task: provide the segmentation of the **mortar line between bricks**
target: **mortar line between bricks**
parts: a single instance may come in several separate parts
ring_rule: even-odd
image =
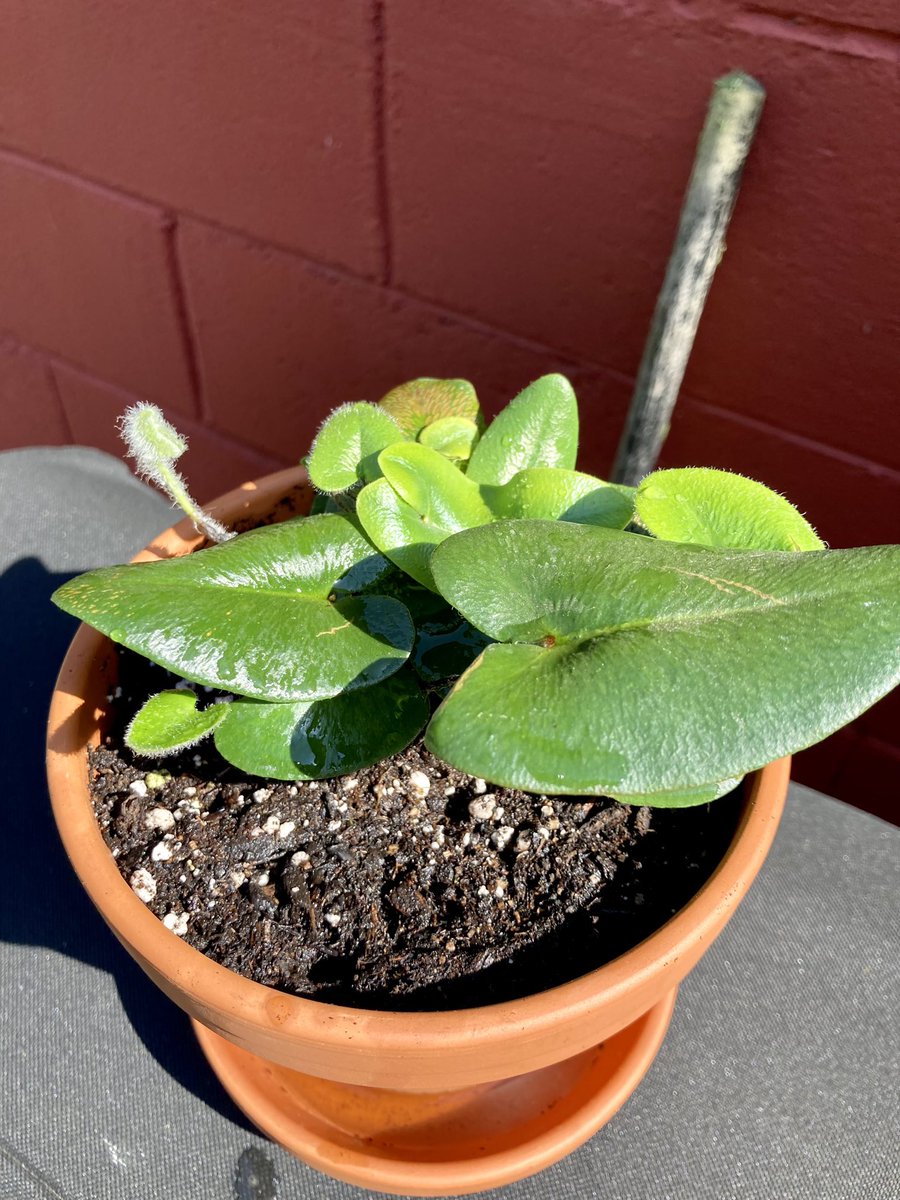
[[[126,202],[158,218],[175,217],[189,219],[232,236],[242,238],[249,244],[265,250],[275,250],[298,258],[317,269],[333,272],[336,276],[375,286],[381,286],[375,276],[338,263],[316,258],[309,253],[283,242],[258,235],[237,226],[233,226],[190,208],[164,201],[148,199],[120,185],[107,182],[86,174],[66,164],[30,153],[0,141],[0,160],[27,170],[45,173],[53,178],[98,194],[108,201]]]
[[[808,436],[758,418],[735,412],[711,402],[699,399],[687,394],[681,394],[678,404],[686,402],[698,409],[705,410],[712,414],[753,430],[775,436],[796,446],[831,458],[848,466],[866,470],[900,483],[900,469],[866,458],[819,441]],[[677,405],[674,413],[677,418],[678,409]]]
[[[176,318],[188,367],[189,378],[197,413],[203,422],[208,422],[209,415],[200,361],[199,343],[188,299],[188,294],[178,242],[178,224],[177,215],[169,213],[164,228],[164,238],[166,261]]]
[[[106,380],[87,369],[44,348],[9,339],[18,347],[38,356],[51,371],[58,367],[120,397],[123,406],[141,401],[142,397],[122,385]],[[190,415],[177,410],[176,423],[182,419],[195,425],[199,429],[237,450],[247,450],[279,469],[296,464],[289,456],[283,456],[224,430],[212,423],[199,419],[196,414]],[[65,409],[55,372],[53,380],[61,405]],[[67,427],[69,422],[66,414]]]
[[[48,383],[57,405],[69,444],[75,444],[74,432],[63,399],[52,361],[46,355],[40,354],[41,359]]]
[[[225,431],[213,424],[202,423],[202,428],[204,433],[235,449],[248,451],[263,460],[268,460],[270,468],[279,470],[298,465],[300,456],[299,452],[295,457],[283,456],[275,453],[270,449],[264,448],[246,439],[239,438],[231,432]]]
[[[0,330],[0,340],[5,339],[16,346],[33,353],[46,362],[81,376],[85,379],[106,389],[121,394],[126,401],[132,402],[144,399],[125,385],[97,375],[88,367],[43,344],[32,342],[24,342],[14,330],[7,327]],[[168,406],[175,412],[199,423],[197,411],[188,411],[175,404]],[[155,399],[149,402],[157,404],[165,403]]]
[[[793,12],[788,8],[778,8],[765,5],[744,4],[731,22],[732,27],[748,33],[801,44],[829,53],[863,59],[896,63],[900,60],[900,33],[829,20],[820,17]]]
[[[376,201],[382,241],[382,263],[381,284],[390,285],[393,278],[393,234],[389,187],[386,76],[386,21],[385,0],[372,0],[374,112],[374,139],[376,159]]]
[[[749,417],[683,392],[679,399],[679,405],[688,404],[734,423],[781,439],[824,456],[830,457],[847,465],[876,474],[900,484],[900,469],[843,450],[757,418]],[[105,389],[119,393],[126,402],[142,399],[138,395],[122,385],[100,377],[87,368],[43,346],[22,342],[12,330],[0,330],[0,339],[6,338],[12,345],[35,354],[53,367],[59,366]],[[279,461],[279,456],[253,442],[222,430],[214,424],[214,419],[200,421],[204,428],[239,447],[244,447],[264,457]],[[634,382],[624,373],[603,369],[601,373],[624,382]],[[585,362],[577,362],[572,365],[581,370],[597,371],[596,365]],[[54,375],[54,385],[58,386]],[[291,460],[284,458],[285,464]]]
[[[86,191],[99,194],[103,199],[124,203],[142,211],[145,215],[154,217],[158,219],[163,216],[165,206],[130,191],[112,186],[83,174],[65,165],[27,153],[4,143],[0,143],[0,162],[34,172],[42,173],[59,182],[78,185]]]
[[[124,198],[139,203],[156,215],[188,219],[205,227],[241,240],[249,247],[264,251],[275,251],[293,258],[310,270],[338,282],[350,282],[378,289],[387,297],[414,303],[433,315],[451,320],[462,328],[539,355],[555,357],[566,369],[600,371],[619,381],[634,383],[631,376],[599,360],[587,357],[492,324],[472,313],[444,306],[438,301],[393,283],[386,285],[346,267],[319,260],[292,246],[269,240],[187,209],[171,206],[158,206],[116,186],[98,182],[62,167],[7,148],[0,144],[0,160],[6,157],[29,169],[45,170],[57,177],[68,177],[68,181],[86,185],[112,199]]]
[[[142,206],[158,217],[186,218],[206,227],[241,240],[250,247],[265,251],[276,251],[295,259],[311,270],[338,281],[347,281],[378,289],[388,297],[413,302],[433,314],[450,319],[463,328],[491,337],[536,354],[555,356],[566,367],[600,369],[619,379],[631,379],[627,375],[601,362],[583,358],[569,351],[491,324],[473,314],[444,306],[439,302],[394,284],[386,285],[344,266],[317,259],[295,247],[267,239],[186,208],[158,205],[120,187],[101,182],[59,165],[9,148],[0,143],[0,160],[6,158],[26,169],[46,171],[54,176],[99,192],[111,200],[124,199]]]
[[[881,751],[885,751],[893,758],[897,758],[900,762],[900,750],[897,745],[882,736],[865,732],[863,728],[852,730],[860,740],[874,744],[875,748]],[[881,699],[889,698],[886,696]]]
[[[56,392],[64,409],[65,405],[62,399],[62,393],[56,373],[57,369],[70,372],[99,387],[120,396],[124,404],[146,401],[146,397],[141,396],[123,384],[102,377],[96,374],[89,368],[43,345],[31,342],[23,342],[11,329],[0,331],[0,338],[5,338],[12,344],[35,355],[53,372],[53,380]],[[172,409],[177,415],[193,422],[199,426],[203,425],[196,412],[187,412],[183,409],[173,404]],[[159,405],[159,400],[148,401]]]
[[[357,274],[347,268],[314,259],[293,247],[267,241],[245,231],[180,208],[175,216],[185,216],[205,226],[242,240],[251,247],[283,253],[302,263],[309,269],[335,279],[377,288],[387,296],[415,303],[435,315],[452,321],[461,327],[536,354],[558,356],[561,365],[574,370],[599,372],[618,382],[633,384],[633,376],[593,358],[581,357],[559,348],[490,324],[471,314],[444,307],[437,302],[396,285],[380,286],[367,276]],[[831,456],[843,462],[900,479],[900,470],[839,449],[798,433],[756,418],[748,418],[709,401],[684,393],[681,398],[731,420],[789,440],[796,444]],[[89,179],[45,161],[28,156],[0,144],[0,157],[83,184],[114,199],[125,198],[160,216],[165,210],[122,189]],[[127,395],[128,390],[92,374],[83,366],[45,347],[22,343],[11,329],[5,335],[18,345],[26,346],[107,387],[118,387]]]

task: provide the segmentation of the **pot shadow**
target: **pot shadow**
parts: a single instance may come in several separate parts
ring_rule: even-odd
[[[125,1014],[146,1049],[176,1082],[245,1131],[256,1131],[220,1086],[201,1052],[186,1016],[152,984],[109,931],[83,891],[65,856],[52,816],[44,772],[44,742],[47,713],[57,671],[79,622],[51,604],[50,594],[73,575],[50,573],[37,558],[22,558],[0,575],[0,661],[5,667],[8,691],[0,741],[5,783],[0,790],[0,816],[8,850],[0,876],[0,942],[52,949],[112,975]]]

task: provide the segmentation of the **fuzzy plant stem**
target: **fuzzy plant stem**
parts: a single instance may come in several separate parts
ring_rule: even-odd
[[[635,487],[655,465],[664,442],[713,275],[723,253],[725,236],[739,189],[742,172],[765,101],[766,91],[756,79],[736,71],[716,81],[682,209],[675,243],[651,325],[613,472],[613,481]]]
[[[204,511],[192,498],[182,478],[173,465],[187,449],[187,440],[167,421],[159,408],[153,404],[140,403],[127,409],[119,421],[120,432],[130,456],[134,458],[140,475],[156,483],[191,520],[196,529],[212,541],[221,543],[235,535]]]

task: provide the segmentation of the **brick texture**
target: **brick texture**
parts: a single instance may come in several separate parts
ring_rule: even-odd
[[[203,503],[242,483],[286,466],[286,460],[276,455],[264,455],[217,431],[207,428],[171,409],[165,410],[168,417],[188,439],[189,448],[178,465],[196,499]],[[60,363],[52,367],[75,443],[94,446],[120,457],[124,455],[124,446],[115,427],[117,419],[136,398],[120,389],[93,379]]]
[[[900,824],[900,807],[898,803],[898,789],[890,786],[891,780],[900,780],[900,752],[895,743],[891,744],[867,737],[854,738],[849,752],[831,785],[832,793],[889,821]]]
[[[223,4],[213,0],[160,0],[148,5],[81,0],[63,5],[51,0],[12,0],[4,6],[4,34],[0,42],[0,78],[4,79],[0,127],[4,142],[170,206],[190,211],[371,274],[380,266],[380,242],[376,207],[371,6],[364,0],[306,0],[301,5],[272,0]]]
[[[690,399],[683,399],[676,411],[660,462],[662,466],[703,465],[742,472],[787,495],[811,520],[822,537],[834,548],[889,543],[897,540],[900,509],[900,472],[874,465],[756,422]]]
[[[88,366],[110,380],[183,411],[193,411],[194,403],[186,349],[173,297],[166,227],[161,215],[149,206],[125,201],[43,169],[31,169],[0,154],[0,327],[23,341]]]
[[[47,365],[37,356],[10,342],[0,340],[0,408],[2,412],[3,439],[0,449],[39,445],[59,445],[69,442],[69,435],[59,398]]]
[[[179,249],[198,339],[204,395],[214,424],[272,453],[304,454],[319,423],[335,405],[349,400],[376,399],[397,383],[422,374],[472,378],[490,412],[542,372],[572,367],[565,358],[497,336],[372,285],[326,272],[289,254],[259,247],[237,237],[189,220],[179,229]],[[591,395],[589,419],[602,420],[604,390],[595,375],[585,372],[579,381]]]
[[[894,0],[806,0],[767,0],[765,4],[749,5],[742,0],[714,0],[710,7],[742,26],[765,32],[774,37],[828,48],[833,52],[857,57],[864,56],[882,57],[887,60],[899,58],[893,35],[900,33],[900,10]]]
[[[736,65],[755,72],[769,88],[769,102],[687,379],[688,392],[865,456],[891,416],[900,320],[894,258],[884,250],[900,232],[895,196],[900,190],[896,130],[900,125],[900,83],[894,62],[840,55],[717,23],[687,20],[675,6],[499,2],[487,8],[470,0],[449,7],[434,0],[394,0],[389,9],[389,162],[397,281],[405,288],[503,327],[527,333],[573,354],[633,375],[672,239],[711,80]],[[878,454],[900,467],[900,438]],[[878,185],[873,187],[871,169],[878,162]]]
[[[897,782],[900,777],[900,754],[895,741],[889,742],[861,734],[858,723],[841,731],[825,741],[795,756],[792,765],[792,778],[842,799],[860,808],[895,824],[900,823]]]

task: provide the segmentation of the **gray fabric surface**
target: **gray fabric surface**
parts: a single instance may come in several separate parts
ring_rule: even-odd
[[[289,1200],[311,1197],[348,1200],[368,1194],[320,1176],[253,1132],[211,1075],[181,1013],[147,983],[84,898],[57,842],[43,776],[43,724],[53,678],[75,623],[47,604],[51,588],[80,569],[125,558],[171,520],[167,503],[133,480],[121,464],[95,451],[70,448],[0,454],[0,659],[6,668],[2,803],[7,837],[0,881],[0,1196],[5,1200]],[[899,830],[802,787],[794,786],[774,850],[744,905],[681,990],[669,1035],[646,1080],[614,1120],[573,1156],[533,1179],[492,1194],[507,1200],[570,1197],[621,1200],[896,1200],[900,1197],[900,1108],[897,998],[900,991],[900,923],[897,911]],[[248,1182],[254,1174],[274,1182],[256,1195]]]

